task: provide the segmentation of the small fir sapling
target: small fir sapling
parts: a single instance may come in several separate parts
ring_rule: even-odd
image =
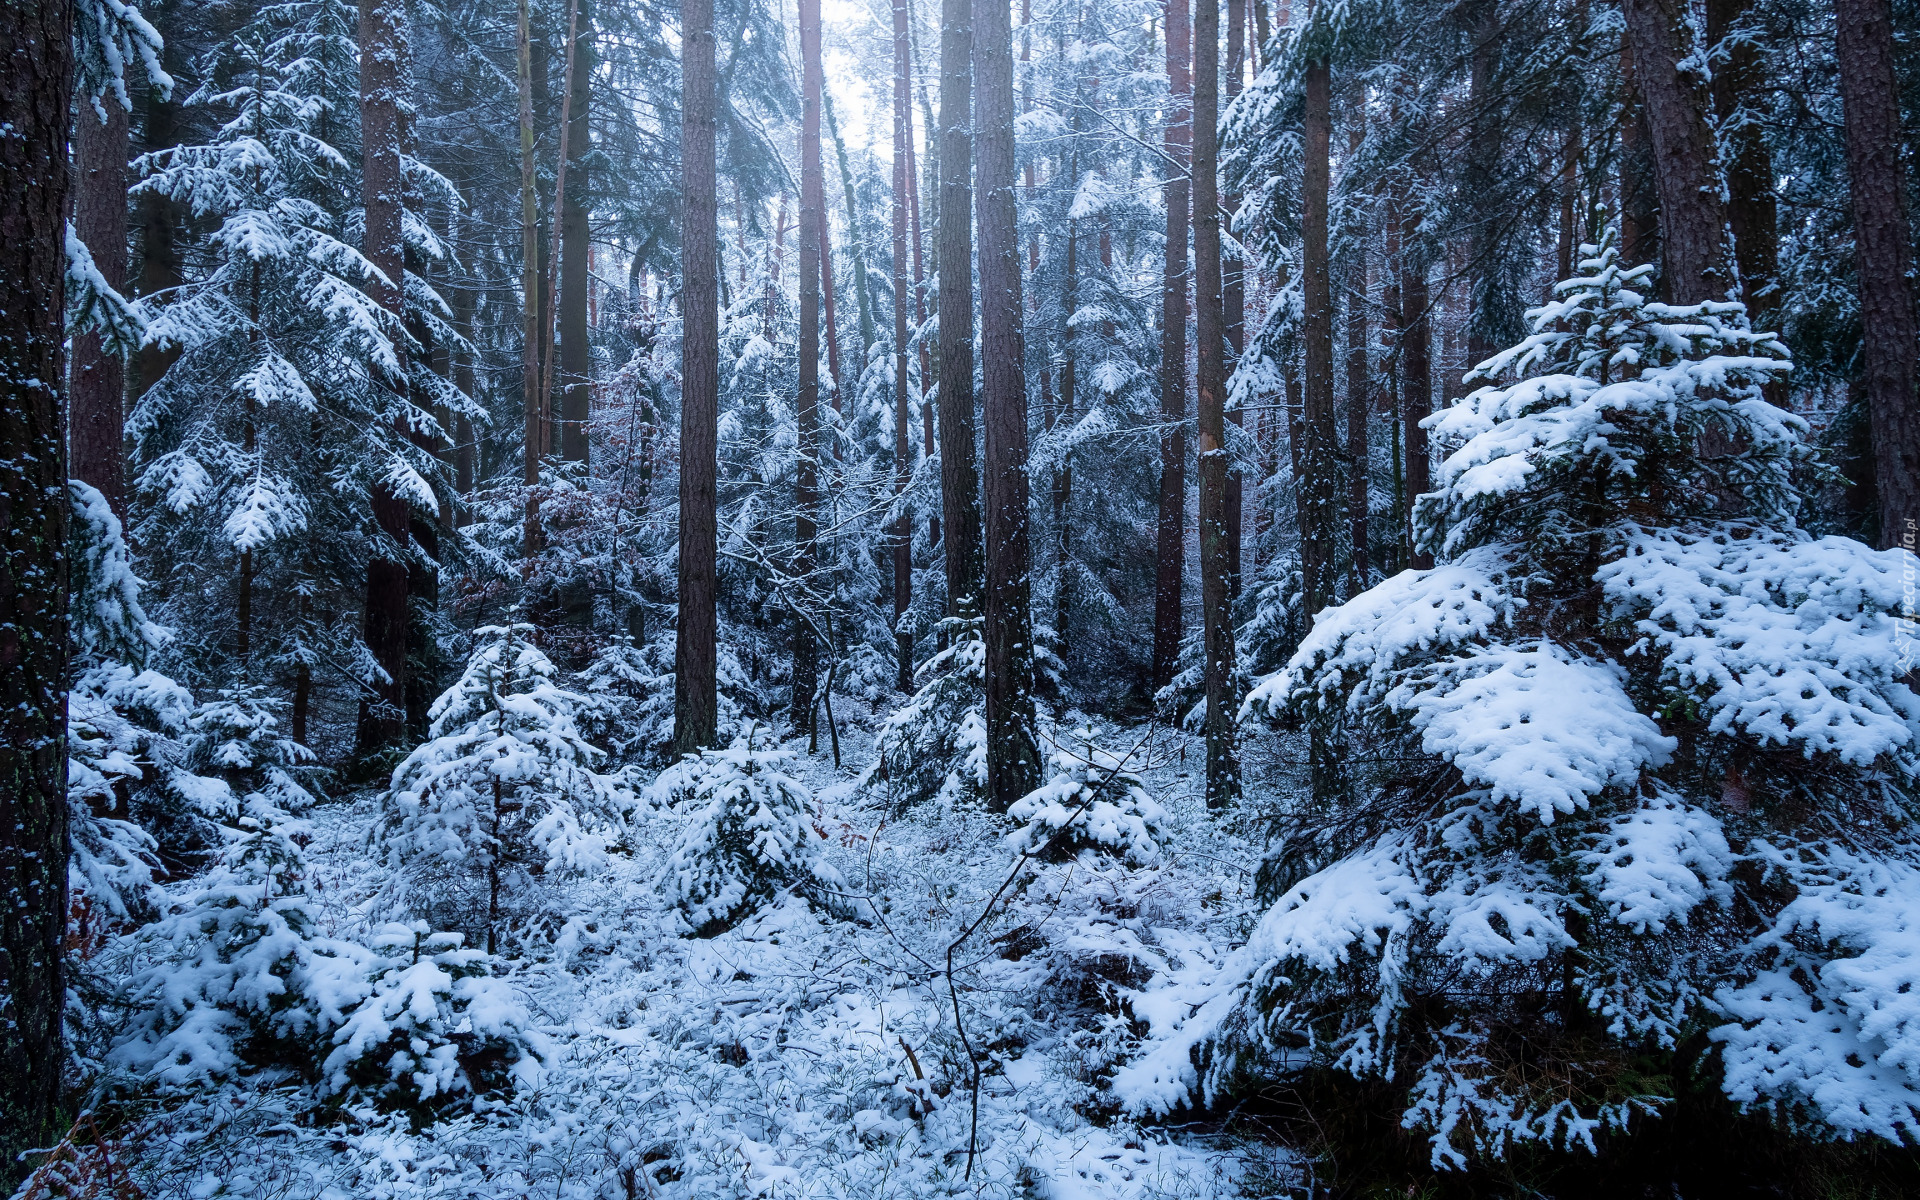
[[[1100,746],[1092,726],[1083,726],[1057,745],[1052,756],[1053,777],[1009,807],[1008,818],[1019,826],[1005,844],[1017,854],[1037,856],[1045,861],[1066,862],[1087,851],[1107,855],[1133,866],[1146,866],[1158,862],[1166,812],[1146,791],[1140,776],[1126,769],[1126,759]]]
[[[1425,422],[1449,455],[1416,511],[1417,535],[1440,564],[1401,573],[1320,616],[1285,669],[1259,683],[1243,712],[1337,718],[1362,769],[1349,794],[1317,798],[1289,818],[1275,902],[1210,990],[1114,1080],[1128,1109],[1155,1112],[1234,1084],[1256,1066],[1303,1062],[1411,1087],[1405,1125],[1428,1131],[1435,1166],[1462,1167],[1532,1141],[1592,1149],[1596,1134],[1658,1111],[1671,1095],[1635,1063],[1669,1061],[1690,1038],[1717,1047],[1726,1099],[1850,1138],[1864,1134],[1904,1143],[1920,1126],[1920,1006],[1905,987],[1920,869],[1911,838],[1920,704],[1901,676],[1896,642],[1910,555],[1800,531],[1796,472],[1820,470],[1803,441],[1807,423],[1767,402],[1762,385],[1788,369],[1785,350],[1730,301],[1673,307],[1646,300],[1652,268],[1621,266],[1611,231],[1532,319],[1534,334],[1476,369],[1490,383]]]
[[[981,619],[972,598],[965,598],[958,615],[940,620],[939,629],[948,644],[918,668],[916,676],[923,681],[911,700],[887,717],[874,739],[874,761],[863,786],[881,792],[896,809],[937,798],[946,807],[979,799],[986,786],[986,735],[984,714],[985,652]]]
[[[556,667],[533,642],[533,627],[521,624],[476,629],[476,646],[460,679],[432,703],[429,738],[395,770],[374,840],[396,875],[396,900],[435,917],[437,923],[476,931],[490,954],[497,951],[502,931],[537,901],[542,879],[601,868],[612,836],[635,805],[632,793],[619,779],[595,771],[604,754],[585,740],[573,719],[581,697],[555,685]]]
[[[494,959],[480,950],[462,947],[462,934],[431,932],[424,921],[385,924],[368,940],[375,954],[365,997],[340,1023],[321,1069],[327,1092],[369,1096],[384,1108],[405,1110],[423,1118],[474,1095],[538,1085],[548,1054],[525,1006],[509,983],[490,974]]]
[[[709,937],[731,928],[790,891],[819,901],[841,886],[841,878],[823,855],[824,837],[815,826],[812,791],[782,770],[798,756],[774,746],[768,733],[752,725],[729,748],[687,756],[656,783],[656,794],[672,796],[688,821],[679,845],[666,868],[664,882],[692,935]]]

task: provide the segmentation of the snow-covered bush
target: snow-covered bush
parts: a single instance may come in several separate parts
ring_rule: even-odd
[[[405,1109],[423,1116],[471,1095],[537,1083],[542,1073],[542,1047],[525,1006],[508,983],[491,975],[492,957],[479,950],[462,947],[462,934],[431,932],[425,922],[387,924],[369,939],[375,953],[364,999],[346,1015],[332,1035],[332,1048],[321,1067],[327,1092],[368,1095],[384,1107]]]
[[[1009,850],[1057,862],[1068,861],[1088,850],[1106,854],[1135,866],[1149,865],[1161,857],[1157,838],[1167,814],[1147,792],[1138,774],[1130,770],[1124,757],[1099,746],[1094,728],[1087,726],[1060,742],[1051,757],[1052,777],[1011,806],[1007,816],[1020,827],[1006,839]]]
[[[982,621],[970,600],[959,615],[941,620],[939,627],[948,644],[918,668],[916,676],[923,681],[911,699],[885,719],[874,740],[874,761],[865,786],[884,795],[895,809],[937,798],[948,807],[983,796],[987,778],[984,708],[985,660]]]
[[[636,647],[630,638],[617,638],[598,650],[576,678],[579,696],[575,720],[588,741],[604,746],[617,763],[662,765],[670,756],[674,729],[674,644],[671,637]],[[759,710],[753,683],[732,648],[722,645],[716,655],[719,737],[729,738],[742,727],[743,712]]]
[[[1488,384],[1427,421],[1448,457],[1417,509],[1419,536],[1440,564],[1398,575],[1319,617],[1286,668],[1259,684],[1245,709],[1335,721],[1357,766],[1349,793],[1316,797],[1293,815],[1274,901],[1206,1005],[1124,1083],[1129,1105],[1148,1111],[1230,1084],[1263,1055],[1408,1085],[1407,1127],[1429,1131],[1436,1166],[1460,1166],[1529,1141],[1592,1148],[1597,1132],[1659,1110],[1671,1094],[1661,1079],[1697,1069],[1670,1056],[1710,1039],[1727,1098],[1739,1106],[1774,1109],[1842,1137],[1913,1138],[1920,1129],[1920,1001],[1910,996],[1911,912],[1920,910],[1920,855],[1911,836],[1919,703],[1902,678],[1896,642],[1909,555],[1799,531],[1794,471],[1809,465],[1805,422],[1765,401],[1761,385],[1788,368],[1784,350],[1730,302],[1671,307],[1644,299],[1651,268],[1622,268],[1609,237],[1532,317],[1535,334],[1477,368]],[[1197,1078],[1182,1047],[1199,1045],[1207,1066]]]
[[[546,878],[601,868],[614,833],[634,804],[632,794],[619,780],[594,770],[604,755],[582,737],[573,719],[580,697],[555,685],[556,667],[531,640],[534,630],[527,624],[476,629],[477,644],[460,679],[431,706],[429,740],[411,753],[395,771],[386,796],[384,817],[373,836],[396,877],[396,901],[430,918],[437,927],[466,930],[494,953],[504,928],[529,916]]]
[[[824,837],[814,826],[812,791],[781,769],[796,757],[793,752],[777,749],[753,728],[727,748],[686,757],[663,781],[687,816],[687,829],[666,868],[665,886],[695,936],[710,936],[733,927],[786,891],[824,899],[823,889],[839,889],[842,881],[822,853]]]

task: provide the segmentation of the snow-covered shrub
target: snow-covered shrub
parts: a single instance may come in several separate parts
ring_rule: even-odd
[[[824,837],[814,826],[812,791],[783,770],[797,755],[777,748],[751,729],[727,748],[688,756],[673,772],[670,786],[687,818],[687,828],[666,869],[665,886],[694,935],[708,937],[734,926],[784,892],[820,897],[842,883],[822,853]]]
[[[469,1096],[534,1084],[542,1077],[541,1046],[524,1004],[507,982],[491,975],[492,956],[462,945],[462,934],[431,932],[425,922],[387,924],[369,939],[376,956],[368,976],[367,995],[341,1020],[322,1068],[327,1092],[368,1095],[386,1108],[401,1108],[423,1116]]]
[[[438,927],[466,930],[494,953],[504,926],[529,916],[543,879],[601,868],[614,832],[634,805],[631,793],[619,780],[594,770],[605,755],[581,736],[573,717],[581,698],[555,685],[556,667],[533,642],[531,625],[487,626],[475,631],[476,646],[460,679],[431,705],[429,738],[396,768],[386,796],[384,817],[373,836],[397,879],[395,900],[427,916]]]
[[[1104,853],[1134,866],[1146,866],[1161,857],[1157,838],[1167,814],[1146,791],[1138,773],[1128,770],[1125,758],[1098,745],[1096,733],[1089,725],[1058,743],[1051,757],[1052,777],[1009,807],[1008,817],[1020,827],[1006,839],[1009,850],[1048,861],[1065,862],[1088,850]]]
[[[1441,561],[1431,570],[1403,572],[1319,617],[1286,668],[1259,684],[1246,711],[1337,719],[1357,768],[1349,793],[1316,797],[1293,815],[1274,901],[1208,1002],[1123,1083],[1129,1105],[1150,1111],[1226,1085],[1263,1055],[1410,1086],[1406,1125],[1430,1132],[1434,1164],[1457,1167],[1529,1141],[1593,1148],[1596,1132],[1658,1110],[1671,1093],[1659,1079],[1696,1069],[1670,1056],[1710,1038],[1732,1103],[1780,1111],[1834,1134],[1904,1141],[1920,1133],[1920,1001],[1910,996],[1911,911],[1920,911],[1920,856],[1911,837],[1919,703],[1902,678],[1896,639],[1910,555],[1800,532],[1793,471],[1808,464],[1804,421],[1766,402],[1761,385],[1788,368],[1784,350],[1730,302],[1671,307],[1644,299],[1651,268],[1622,268],[1609,237],[1532,317],[1534,335],[1477,368],[1488,384],[1427,421],[1448,456],[1417,512],[1420,539]],[[1183,1048],[1198,1045],[1207,1065],[1197,1078]]]
[[[664,764],[671,752],[674,729],[674,646],[671,637],[636,647],[630,638],[617,638],[598,650],[576,677],[579,699],[574,717],[587,740],[605,747],[618,764]],[[742,726],[743,714],[760,708],[754,686],[733,648],[721,645],[716,656],[719,738],[731,738]]]
[[[969,599],[959,616],[942,619],[939,628],[949,644],[919,667],[916,674],[923,682],[910,700],[886,718],[875,738],[873,763],[865,786],[882,794],[895,809],[937,798],[947,807],[982,797],[986,786],[985,655],[981,618]]]
[[[194,758],[221,765],[220,778],[205,778],[200,800],[223,842],[211,866],[191,883],[170,910],[138,934],[139,953],[149,965],[130,979],[124,998],[134,1017],[110,1056],[113,1063],[164,1089],[204,1086],[249,1067],[310,1073],[313,1043],[336,1021],[343,1001],[355,1001],[352,981],[364,974],[363,950],[321,935],[310,907],[303,842],[310,828],[299,812],[311,798],[291,771],[300,766],[272,734],[270,705],[245,693],[215,701],[193,716]]]

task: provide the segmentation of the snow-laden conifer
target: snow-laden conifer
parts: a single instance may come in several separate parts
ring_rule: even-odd
[[[985,649],[977,607],[968,598],[957,616],[942,619],[938,625],[948,644],[919,667],[915,674],[923,682],[910,700],[886,718],[874,741],[874,762],[866,784],[898,808],[937,798],[946,807],[976,800],[986,787],[986,735],[984,713]]]
[[[1531,1141],[1592,1148],[1598,1132],[1659,1111],[1673,1095],[1659,1077],[1696,1069],[1683,1047],[1712,1044],[1726,1096],[1737,1105],[1774,1109],[1834,1134],[1906,1141],[1920,1128],[1920,1007],[1904,983],[1920,870],[1910,833],[1920,705],[1900,674],[1900,611],[1912,556],[1800,531],[1795,471],[1810,467],[1803,420],[1768,403],[1761,386],[1787,369],[1785,350],[1730,302],[1671,307],[1645,299],[1651,268],[1623,268],[1609,236],[1532,317],[1535,334],[1477,369],[1489,383],[1427,422],[1449,455],[1417,509],[1420,538],[1441,560],[1433,569],[1404,572],[1318,617],[1288,666],[1257,687],[1246,709],[1342,722],[1350,753],[1381,765],[1356,771],[1352,793],[1320,797],[1291,814],[1270,907],[1205,1004],[1116,1081],[1133,1108],[1152,1111],[1229,1082],[1261,1054],[1367,1076],[1411,1087],[1405,1124],[1428,1131],[1435,1165],[1457,1167]],[[1197,1079],[1186,1048],[1212,1047]]]
[[[527,916],[540,880],[602,867],[614,830],[634,804],[632,794],[619,780],[595,770],[605,755],[583,738],[573,719],[581,697],[556,685],[557,668],[534,643],[531,625],[483,626],[461,677],[431,705],[429,740],[414,750],[394,772],[375,840],[388,865],[396,872],[398,901],[435,917],[436,923],[473,932],[493,953],[507,924]]]
[[[815,827],[812,791],[784,770],[797,756],[773,745],[765,729],[752,726],[729,747],[689,756],[665,772],[655,788],[656,795],[671,802],[686,816],[686,828],[665,872],[665,885],[690,930],[697,936],[710,936],[735,926],[785,892],[818,897],[842,885],[837,871],[824,859],[822,833]]]
[[[1031,854],[1048,861],[1069,861],[1088,849],[1139,867],[1159,861],[1166,812],[1147,792],[1139,775],[1127,768],[1126,758],[1100,745],[1091,725],[1075,730],[1057,744],[1051,758],[1052,777],[1009,807],[1008,817],[1020,827],[1006,839],[1008,847],[1016,853]]]

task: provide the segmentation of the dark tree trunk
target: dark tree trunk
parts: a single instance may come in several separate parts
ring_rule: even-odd
[[[405,260],[402,233],[404,195],[401,165],[407,87],[407,19],[403,0],[362,0],[359,14],[361,123],[363,151],[363,203],[365,215],[363,255],[386,278],[370,283],[370,295],[400,323],[404,313]],[[367,646],[387,678],[363,704],[358,738],[360,754],[369,755],[398,744],[406,733],[409,515],[407,502],[383,485],[375,485],[369,501],[380,535],[367,566],[364,633]],[[399,370],[379,382],[406,400],[406,351],[398,336],[393,343]]]
[[[1502,31],[1497,0],[1480,0],[1473,24],[1468,106],[1470,114],[1466,152],[1465,191],[1480,206],[1473,224],[1469,254],[1473,282],[1471,311],[1467,329],[1468,358],[1473,365],[1497,352],[1495,332],[1501,325],[1497,229],[1501,216],[1492,208],[1497,201],[1496,166],[1500,159],[1503,125],[1497,108],[1499,101],[1494,80]]]
[[[1770,326],[1778,273],[1778,232],[1772,161],[1760,122],[1741,111],[1748,102],[1762,100],[1768,83],[1758,44],[1749,35],[1727,43],[1726,53],[1714,62],[1712,93],[1716,121],[1723,133],[1728,216],[1741,283],[1741,296],[1756,327]],[[1709,0],[1706,6],[1706,38],[1710,48],[1724,43],[1748,8],[1751,0]]]
[[[102,123],[89,103],[79,104],[74,139],[79,176],[75,183],[74,226],[107,283],[117,291],[126,291],[128,208],[127,197],[128,115],[111,94],[100,98],[108,119]],[[73,339],[70,451],[72,476],[97,487],[117,515],[125,518],[124,415],[126,376],[123,355],[106,347],[98,333],[79,333]]]
[[[181,218],[179,208],[170,198],[149,191],[140,197],[138,219],[141,235],[141,271],[138,291],[144,297],[160,296],[183,283],[176,233]],[[145,97],[144,148],[148,153],[178,144],[176,128],[177,107],[171,99],[163,97],[158,88],[149,84]],[[134,393],[137,397],[156,384],[180,354],[180,347],[169,344],[147,343],[134,356],[135,377]]]
[[[559,323],[560,455],[565,461],[585,463],[589,457],[588,427],[591,401],[591,357],[588,327],[589,292],[592,286],[589,256],[588,161],[592,153],[590,114],[591,83],[595,59],[591,0],[580,0],[574,44],[568,70],[570,89],[568,102],[564,201],[562,205],[559,262],[561,277],[557,315]]]
[[[1571,278],[1575,262],[1575,248],[1580,241],[1576,218],[1578,191],[1578,169],[1581,152],[1581,136],[1578,122],[1568,133],[1563,153],[1558,214],[1555,283]],[[1548,289],[1548,299],[1553,295],[1551,283]]]
[[[892,268],[894,296],[894,497],[900,504],[911,478],[908,370],[907,265],[908,222],[907,201],[912,179],[909,153],[911,108],[908,15],[905,0],[892,0],[893,53],[893,105],[894,145],[892,186]],[[902,692],[911,692],[913,661],[913,636],[902,627],[912,599],[911,519],[903,508],[894,522],[892,554],[897,677],[896,686]]]
[[[1055,472],[1051,492],[1056,587],[1053,619],[1057,653],[1064,662],[1068,654],[1070,608],[1072,593],[1069,574],[1072,557],[1072,529],[1070,515],[1072,492],[1072,461],[1070,449],[1062,452]],[[1058,406],[1051,425],[1056,430],[1071,429],[1077,397],[1076,330],[1070,319],[1077,309],[1078,277],[1077,221],[1070,219],[1067,224],[1062,303],[1061,359]],[[1076,146],[1070,176],[1078,184],[1078,151]],[[1078,113],[1076,109],[1075,133],[1079,133]]]
[[[1846,145],[1863,329],[1864,385],[1875,451],[1874,471],[1879,503],[1879,544],[1915,549],[1920,520],[1920,407],[1916,407],[1920,350],[1912,277],[1913,255],[1901,155],[1902,138],[1890,0],[1837,0],[1837,53],[1846,125]]]
[[[1227,365],[1229,378],[1238,363],[1245,346],[1245,262],[1238,250],[1238,241],[1224,250],[1222,292],[1229,357]],[[1244,473],[1236,456],[1230,454],[1226,502],[1229,608],[1238,601],[1242,576],[1244,501]],[[1247,56],[1246,35],[1246,0],[1227,0],[1226,71],[1223,90],[1224,104],[1229,107],[1243,88],[1243,66]],[[1223,219],[1230,222],[1241,206],[1242,198],[1238,192],[1229,190],[1223,201]],[[1237,405],[1227,414],[1237,430],[1244,426],[1244,413]]]
[[[841,414],[843,403],[835,295],[835,278],[832,258],[831,233],[824,198],[818,213],[817,234],[820,257],[820,289],[824,327],[822,335],[829,372],[829,383],[832,408],[836,414]],[[837,443],[834,450],[834,458],[840,457]]]
[[[1733,282],[1718,157],[1710,116],[1710,99],[1697,73],[1681,69],[1680,63],[1699,53],[1682,0],[1625,0],[1626,38],[1631,43],[1636,82],[1644,102],[1654,161],[1654,178],[1660,205],[1660,231],[1664,288],[1670,303],[1689,304],[1726,297]]]
[[[948,611],[957,612],[963,597],[979,597],[981,587],[979,481],[975,455],[973,382],[974,378],[973,318],[971,62],[973,35],[971,0],[942,0],[939,196],[938,230],[940,385],[938,412]]]
[[[1371,410],[1372,384],[1368,350],[1370,335],[1368,316],[1369,267],[1364,241],[1357,250],[1347,302],[1347,456],[1349,463],[1348,515],[1351,558],[1350,595],[1357,595],[1371,584],[1371,551],[1369,536],[1370,494],[1370,456],[1368,423]],[[1364,139],[1363,106],[1356,104],[1356,117],[1350,133],[1349,157],[1356,157]]]
[[[1234,642],[1228,514],[1228,482],[1232,468],[1225,433],[1227,346],[1221,259],[1221,222],[1218,185],[1219,8],[1216,0],[1199,0],[1194,25],[1193,150],[1193,230],[1195,274],[1199,526],[1205,690],[1206,799],[1210,807],[1230,806],[1240,795],[1239,767],[1235,745]]]
[[[863,234],[853,176],[843,137],[840,133],[829,93],[822,93],[823,111],[829,134],[834,143],[843,192],[849,230],[849,251],[851,255],[860,339],[860,354],[855,374],[856,381],[864,370],[874,337],[873,315],[866,274],[866,259]]]
[[[819,401],[821,238],[824,187],[820,134],[822,80],[820,0],[798,0],[798,20],[802,65],[802,109],[800,143],[800,205],[798,234],[799,304],[798,389],[796,405],[797,461],[795,496],[795,576],[809,586],[816,565],[819,495],[820,422]],[[795,735],[814,736],[820,655],[823,649],[812,629],[813,612],[797,612],[793,631],[792,718]]]
[[[1624,265],[1635,266],[1657,261],[1659,254],[1658,202],[1652,180],[1652,153],[1644,102],[1638,84],[1631,39],[1623,37],[1620,54],[1622,105],[1619,133],[1619,173],[1621,240],[1620,254]]]
[[[1419,220],[1417,213],[1408,210],[1401,226],[1400,306],[1405,318],[1401,342],[1405,469],[1406,522],[1409,565],[1420,570],[1433,566],[1432,554],[1420,549],[1412,539],[1412,510],[1415,500],[1430,487],[1427,431],[1419,423],[1430,415],[1432,398],[1430,355],[1431,334],[1428,313],[1430,305],[1426,263],[1415,241]]]
[[[1162,294],[1160,482],[1158,495],[1155,606],[1151,688],[1157,692],[1175,676],[1184,630],[1183,615],[1185,483],[1186,359],[1190,152],[1192,137],[1192,49],[1187,0],[1164,0],[1166,67],[1171,92],[1164,138],[1167,174],[1163,186],[1167,225]]]
[[[1304,391],[1299,468],[1303,519],[1301,546],[1303,585],[1307,614],[1316,614],[1335,599],[1335,538],[1340,514],[1333,370],[1333,311],[1328,253],[1328,209],[1331,123],[1329,66],[1324,62],[1309,62],[1305,76],[1302,290],[1304,306]]]
[[[680,487],[680,539],[675,664],[675,753],[691,752],[714,745],[718,728],[716,616],[717,569],[718,271],[716,164],[716,48],[712,0],[682,0],[683,93],[681,147],[683,279],[682,412]]]
[[[0,129],[0,254],[5,256],[9,298],[0,308],[0,444],[11,461],[0,479],[0,760],[0,944],[0,1080],[0,1191],[10,1190],[31,1166],[16,1156],[59,1140],[59,1102],[65,1053],[62,1019],[66,993],[63,965],[69,847],[66,789],[67,561],[65,552],[69,506],[63,429],[65,232],[70,186],[67,146],[74,68],[67,0],[47,0],[0,9]]]
[[[523,551],[530,558],[541,546],[537,494],[545,433],[540,354],[543,300],[541,293],[540,248],[536,165],[536,131],[534,121],[531,34],[529,0],[518,0],[517,76],[520,165],[521,169],[522,299],[523,312],[521,369],[523,398],[523,483],[526,488]]]
[[[1016,208],[1012,31],[1010,12],[1005,0],[975,0],[972,56],[976,110],[975,166],[979,239],[984,467],[983,471],[985,575],[983,612],[985,644],[988,806],[1001,812],[1039,784],[1039,763],[1034,731],[1032,622],[1031,618],[1027,404],[1022,319],[1022,282]]]

